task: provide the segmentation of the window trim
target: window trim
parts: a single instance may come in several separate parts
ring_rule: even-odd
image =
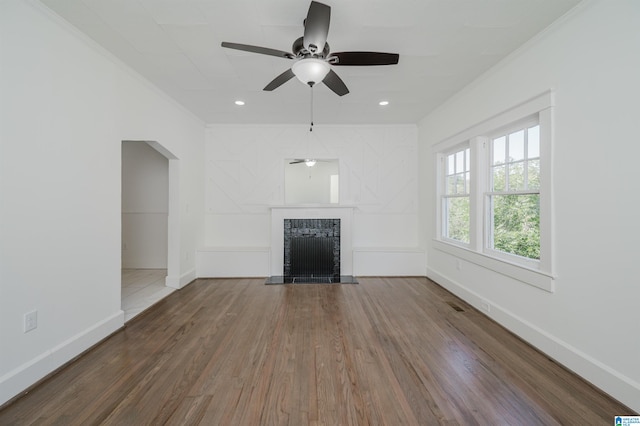
[[[445,233],[448,218],[445,212],[446,207],[443,201],[450,198],[469,198],[469,203],[471,204],[473,180],[473,160],[471,157],[470,145],[467,141],[451,148],[445,152],[439,153],[439,157],[438,162],[440,166],[439,178],[442,181],[438,184],[439,192],[439,213],[438,217],[439,227],[439,235],[441,235],[443,240],[451,244],[458,245],[464,247],[470,247],[472,234],[471,223],[469,227],[470,243],[448,237]],[[468,192],[464,195],[456,194],[447,194],[447,157],[453,154],[466,150],[470,150],[468,159],[465,153],[465,163],[469,161],[471,187],[467,188]],[[470,219],[472,213],[470,210]]]
[[[485,173],[487,177],[487,184],[484,188],[483,198],[484,212],[484,240],[483,251],[490,256],[505,260],[516,264],[520,264],[529,268],[538,269],[540,264],[540,260],[529,258],[515,254],[495,249],[492,245],[493,230],[492,227],[492,219],[493,215],[491,203],[492,196],[513,195],[527,195],[534,194],[540,196],[541,188],[514,190],[508,188],[508,173],[505,177],[505,189],[501,191],[493,191],[492,173],[494,153],[494,147],[492,143],[496,139],[518,131],[527,129],[536,126],[541,127],[539,114],[535,114],[518,121],[502,127],[502,128],[490,133],[487,137],[488,143],[488,156],[485,161],[484,166]],[[526,153],[525,158],[517,161],[504,163],[507,167],[505,171],[509,170],[509,165],[522,161],[526,163],[529,159]],[[540,154],[537,158],[541,162]],[[539,250],[542,252],[542,243]],[[542,210],[539,215],[542,217]]]
[[[433,150],[436,161],[436,196],[437,210],[434,248],[533,286],[551,292],[555,292],[554,253],[554,221],[552,205],[553,194],[552,181],[553,116],[554,96],[553,91],[549,90],[466,129],[434,146]],[[486,244],[488,220],[488,206],[490,138],[508,129],[532,123],[532,116],[540,126],[540,260],[534,260],[488,248]],[[442,204],[444,169],[444,157],[466,144],[470,147],[471,157],[470,235],[470,243],[466,244],[443,237],[442,230],[443,211]]]

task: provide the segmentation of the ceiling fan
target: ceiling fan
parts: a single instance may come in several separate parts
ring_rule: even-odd
[[[326,160],[311,158],[307,158],[305,159],[294,159],[288,163],[291,164],[303,164],[303,163],[308,167],[313,167],[316,163],[321,162],[328,162],[331,160]]]
[[[222,42],[222,47],[296,60],[292,67],[278,76],[262,90],[272,91],[291,79],[295,76],[304,83],[312,87],[317,83],[322,82],[335,93],[340,96],[346,95],[349,91],[342,79],[331,69],[330,65],[339,66],[360,66],[393,65],[398,63],[399,55],[394,53],[368,52],[363,51],[341,52],[330,52],[330,45],[326,42],[330,25],[331,7],[320,2],[312,1],[309,8],[307,16],[304,22],[304,35],[293,42],[292,53],[275,49],[236,43]]]

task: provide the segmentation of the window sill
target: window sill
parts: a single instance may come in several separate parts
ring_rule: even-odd
[[[524,283],[551,293],[555,293],[555,277],[550,273],[530,268],[486,255],[461,246],[449,243],[439,240],[433,240],[433,247],[438,250],[465,260],[469,262],[501,274],[517,280]]]

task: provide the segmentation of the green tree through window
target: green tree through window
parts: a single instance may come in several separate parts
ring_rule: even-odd
[[[448,238],[469,244],[470,238],[470,148],[465,148],[445,156],[445,188],[443,200],[444,225],[443,235]]]
[[[489,245],[492,249],[536,260],[540,260],[540,202],[539,197],[540,179],[539,126],[537,125],[504,135],[492,139],[491,191],[489,195],[491,216],[491,231]]]

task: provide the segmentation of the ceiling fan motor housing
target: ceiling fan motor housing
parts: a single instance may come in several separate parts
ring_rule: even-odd
[[[326,58],[330,52],[330,48],[328,43],[326,43],[322,52],[311,52],[304,47],[304,37],[300,37],[294,41],[292,47],[292,51],[294,55],[298,58],[314,57],[321,58]]]

